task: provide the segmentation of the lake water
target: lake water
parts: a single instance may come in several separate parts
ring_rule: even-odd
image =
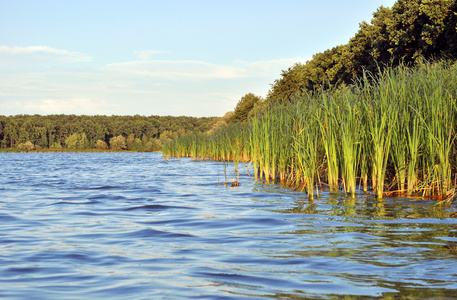
[[[345,199],[341,194],[321,193],[319,200],[309,204],[305,195],[276,186],[253,183],[245,167],[241,166],[240,187],[219,185],[233,177],[233,165],[216,162],[195,162],[188,159],[164,161],[159,153],[78,153],[14,154],[0,154],[0,298],[21,299],[241,299],[271,298],[292,299],[302,298],[371,297],[457,298],[457,230],[456,207],[431,208],[433,202],[417,199],[387,199],[380,201],[370,197],[362,197],[356,200]]]

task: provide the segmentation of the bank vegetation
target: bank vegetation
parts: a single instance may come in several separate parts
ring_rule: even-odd
[[[457,2],[449,0],[399,0],[391,8],[381,7],[375,12],[370,23],[362,22],[359,30],[348,43],[317,54],[305,64],[296,64],[281,74],[281,78],[275,81],[265,100],[248,94],[239,101],[229,124],[209,133],[187,135],[166,144],[163,150],[166,157],[178,157],[189,156],[195,159],[211,159],[227,161],[253,163],[255,180],[263,182],[278,182],[306,190],[311,200],[324,187],[331,191],[341,191],[354,198],[361,193],[373,194],[380,198],[389,195],[423,196],[451,200],[455,194],[457,166],[457,155],[455,134],[457,114],[457,66],[454,61],[457,56]]]

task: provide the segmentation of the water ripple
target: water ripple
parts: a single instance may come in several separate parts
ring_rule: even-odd
[[[457,265],[457,222],[455,208],[432,208],[432,201],[389,198],[381,201],[372,198],[346,199],[342,194],[322,192],[319,201],[309,202],[305,195],[275,185],[255,184],[247,174],[240,174],[241,187],[228,187],[220,184],[236,176],[224,171],[224,164],[210,161],[196,162],[186,159],[165,161],[156,153],[61,153],[57,154],[0,154],[0,223],[2,227],[0,234],[0,297],[14,299],[66,299],[110,298],[121,299],[211,299],[312,298],[319,299],[373,297],[435,298],[452,299],[457,293],[456,273]]]

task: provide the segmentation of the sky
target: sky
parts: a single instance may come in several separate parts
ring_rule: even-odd
[[[298,62],[304,63],[315,54],[348,42],[356,33],[362,21],[369,21],[379,6],[391,7],[396,0],[135,0],[0,0],[0,115],[34,114],[119,115],[223,116],[226,112],[231,111],[245,94],[250,93],[265,97],[276,79],[280,78],[282,72]]]

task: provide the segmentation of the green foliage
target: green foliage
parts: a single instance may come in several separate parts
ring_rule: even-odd
[[[119,151],[123,150],[127,148],[126,143],[126,139],[121,135],[119,135],[119,136],[111,138],[109,143],[110,149],[115,151]]]
[[[135,136],[133,133],[129,135],[128,136],[126,140],[126,146],[127,150],[132,150],[134,139],[135,141]]]
[[[29,141],[28,141],[24,143],[20,143],[18,146],[18,149],[22,151],[28,152],[31,151],[35,149],[35,146]]]
[[[267,98],[273,101],[289,101],[294,98],[297,93],[300,93],[307,88],[305,87],[307,78],[306,69],[305,64],[297,63],[286,71],[282,71],[281,78],[276,80],[272,86],[272,88],[269,92]]]
[[[254,107],[257,102],[261,101],[260,97],[253,94],[253,93],[249,93],[244,96],[241,99],[236,106],[232,120],[234,122],[243,122],[247,121],[249,114]]]
[[[127,146],[130,151],[136,138],[141,139],[144,147],[150,139],[158,138],[164,132],[173,132],[169,135],[173,138],[188,132],[206,132],[216,117],[206,118],[159,116],[91,116],[57,115],[42,116],[38,115],[18,115],[16,116],[0,116],[0,148],[16,148],[18,144],[30,141],[37,147],[45,149],[60,150],[62,145],[68,149],[79,150],[93,148],[98,140],[108,143],[111,138],[120,135],[127,137]],[[84,133],[85,138],[81,138]]]
[[[73,150],[83,150],[88,148],[89,146],[89,142],[87,138],[85,133],[75,133],[65,139],[65,142],[66,148]]]
[[[49,148],[51,150],[61,150],[62,148],[61,144],[58,142],[56,142],[52,144]]]
[[[206,133],[210,134],[214,133],[214,132],[227,127],[233,120],[234,115],[234,111],[229,111],[222,117],[215,118],[213,122],[211,123],[210,128]]]
[[[158,139],[153,139],[147,143],[145,147],[147,149],[144,151],[160,151],[162,148],[162,142]]]
[[[154,145],[152,141],[148,141],[143,147],[143,151],[147,152],[151,152],[155,150],[158,150],[162,147],[156,147],[158,148],[154,149]]]
[[[133,151],[134,151],[138,152],[143,150],[143,144],[141,139],[137,138],[135,138],[132,144],[131,149]]]
[[[99,150],[107,150],[108,148],[108,146],[106,142],[101,140],[97,140],[97,142],[95,144],[95,148]]]

